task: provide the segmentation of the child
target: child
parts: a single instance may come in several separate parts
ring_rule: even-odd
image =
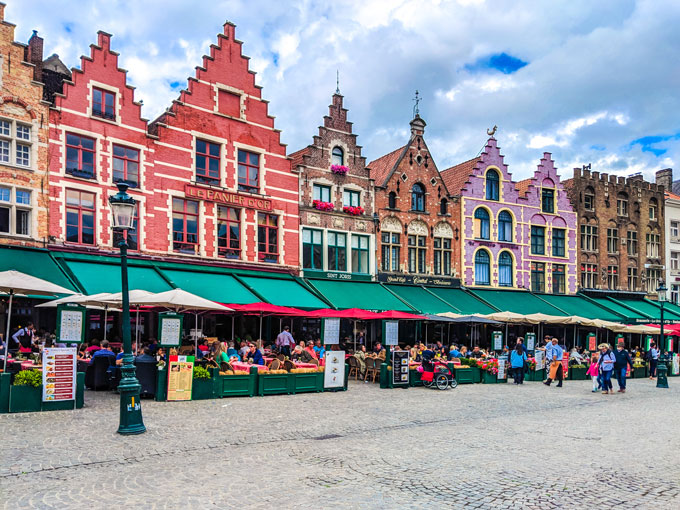
[[[592,355],[591,359],[591,363],[586,373],[588,375],[590,375],[593,383],[593,387],[592,392],[597,392],[600,386],[599,377],[599,368],[598,364],[599,354],[597,352]]]

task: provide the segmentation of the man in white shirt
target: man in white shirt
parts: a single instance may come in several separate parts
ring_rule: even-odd
[[[283,330],[279,334],[276,339],[275,343],[280,353],[286,356],[290,357],[291,351],[291,346],[295,346],[295,341],[289,330],[290,330],[290,327],[286,325]]]

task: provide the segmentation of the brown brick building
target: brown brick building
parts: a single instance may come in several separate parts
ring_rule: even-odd
[[[665,256],[664,223],[664,187],[648,182],[637,176],[627,178],[595,172],[585,169],[575,169],[573,178],[563,182],[578,216],[578,264],[580,289],[602,289],[632,291],[644,291],[654,295],[660,279],[664,277]]]
[[[428,275],[443,283],[449,277],[458,276],[457,263],[459,256],[457,242],[459,235],[459,207],[449,203],[450,199],[447,189],[424,139],[425,121],[416,114],[410,123],[411,135],[407,144],[369,164],[376,185],[375,202],[379,220],[379,245],[377,253],[379,276],[380,281],[404,282],[404,273],[415,275],[415,279],[407,278],[406,282],[419,283],[438,283],[420,276]]]
[[[352,123],[347,121],[347,110],[343,106],[343,96],[336,92],[333,96],[329,111],[312,144],[290,155],[294,172],[299,174],[301,249],[300,258],[302,270],[305,276],[316,276],[334,279],[368,279],[375,274],[375,255],[376,249],[374,211],[374,186],[357,141],[357,135],[352,132]]]
[[[47,177],[47,152],[49,113],[49,104],[43,101],[42,66],[43,40],[34,33],[27,45],[14,41],[15,25],[4,21],[5,4],[0,4],[0,78],[2,89],[0,96],[0,245],[43,247],[47,240],[47,197],[45,192],[48,188]]]

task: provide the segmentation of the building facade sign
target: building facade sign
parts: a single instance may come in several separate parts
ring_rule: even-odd
[[[185,184],[185,193],[188,198],[199,199],[231,205],[266,211],[273,211],[272,201],[267,199],[250,196],[231,192],[199,187],[191,184]]]
[[[449,278],[433,276],[426,276],[403,274],[399,274],[379,273],[377,278],[379,282],[392,284],[415,285],[435,286],[457,288],[460,286],[460,280],[457,278]]]

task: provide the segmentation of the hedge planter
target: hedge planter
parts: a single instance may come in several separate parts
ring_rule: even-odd
[[[482,381],[482,372],[480,368],[476,366],[470,368],[472,371],[473,382],[476,383],[481,383]]]
[[[646,367],[634,367],[632,370],[631,378],[643,378],[647,377],[647,374]]]
[[[576,368],[570,367],[568,373],[568,379],[571,380],[586,380],[587,378],[586,373],[587,369],[585,367],[581,368]]]
[[[525,377],[525,381],[540,382],[544,381],[545,379],[545,369],[542,369],[537,371],[535,370],[530,370],[527,372]]]
[[[212,378],[208,379],[198,379],[194,378],[192,384],[192,400],[197,400],[210,399],[214,398],[214,381]]]
[[[12,386],[10,390],[9,408],[9,412],[13,413],[20,412],[34,412],[41,411],[42,397],[42,386],[37,387],[29,386]]]
[[[0,374],[0,413],[30,412],[64,410],[72,410],[74,407],[74,400],[62,401],[54,401],[42,402],[42,386],[37,387],[29,386],[11,386],[10,383],[12,374],[8,373]],[[84,385],[85,373],[78,373],[76,381],[76,407],[79,409],[83,407],[84,401]]]
[[[482,383],[485,384],[495,384],[499,382],[496,374],[491,374],[490,372],[486,371],[482,371]]]
[[[460,384],[471,384],[475,382],[475,375],[473,369],[469,367],[456,367],[454,370],[454,374],[456,381]]]

